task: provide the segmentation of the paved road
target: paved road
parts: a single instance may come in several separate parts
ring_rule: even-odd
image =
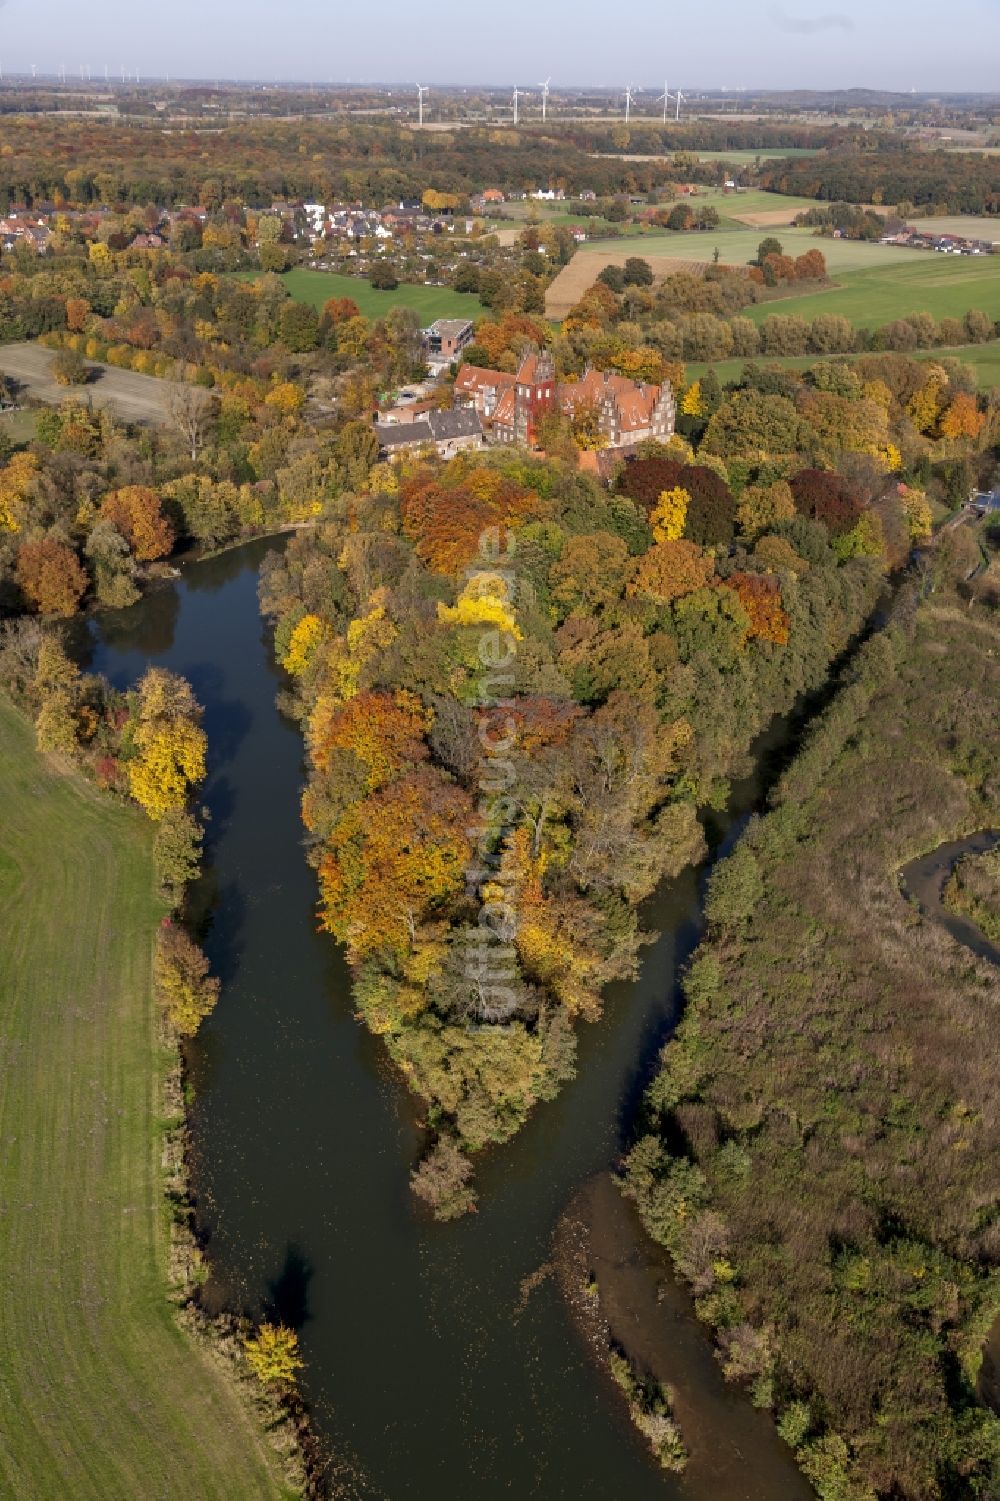
[[[172,384],[152,377],[100,365],[91,365],[92,380],[86,387],[68,388],[59,385],[50,372],[55,353],[32,343],[0,345],[0,372],[18,382],[33,398],[56,405],[72,394],[81,395],[96,407],[109,406],[123,421],[159,424],[167,422],[166,402]]]

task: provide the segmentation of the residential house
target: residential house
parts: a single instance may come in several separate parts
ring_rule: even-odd
[[[483,430],[479,415],[474,409],[456,408],[449,411],[430,411],[415,421],[376,422],[375,427],[381,454],[386,457],[432,446],[440,457],[449,458],[464,450],[481,448],[483,444]]]

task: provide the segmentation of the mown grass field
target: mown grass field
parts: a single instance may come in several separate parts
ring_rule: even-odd
[[[988,344],[947,348],[917,352],[913,357],[921,360],[930,361],[946,358],[955,359],[974,367],[979,387],[984,390],[1000,387],[1000,340]],[[773,365],[791,369],[805,369],[820,362],[822,357],[815,355],[788,357],[759,357],[755,363]],[[712,366],[721,382],[725,383],[739,378],[747,361],[741,358],[715,362]],[[689,380],[700,378],[710,366],[703,362],[692,362],[685,366]],[[841,357],[851,359],[859,356]]]
[[[945,215],[926,217],[911,217],[906,221],[918,229],[932,233],[960,235],[971,239],[980,239],[995,243],[1000,241],[1000,216]]]
[[[726,264],[745,265],[755,256],[761,240],[767,235],[777,238],[787,254],[798,256],[811,249],[819,249],[826,259],[829,271],[836,272],[909,264],[921,261],[942,262],[947,269],[968,259],[858,241],[840,240],[816,236],[811,229],[769,225],[724,228],[715,230],[678,232],[654,231],[637,236],[642,248],[630,243],[628,254],[655,255],[701,263],[711,260],[715,248],[719,248],[721,261]],[[618,243],[614,240],[589,240],[576,253],[580,256],[606,256],[600,265],[607,264],[607,254]],[[995,263],[1000,274],[999,257]]]
[[[35,752],[31,730],[6,703],[0,702],[0,1135],[3,1146],[0,1216],[0,1495],[13,1501],[248,1501],[288,1494],[274,1477],[264,1444],[214,1364],[177,1326],[166,1296],[168,1226],[160,1179],[162,1058],[151,991],[152,943],[159,912],[153,889],[149,828],[139,816],[101,799],[81,782],[53,771]]]
[[[373,289],[366,278],[297,268],[286,273],[282,279],[292,297],[321,311],[326,301],[333,297],[354,299],[362,315],[373,320],[384,318],[392,307],[402,306],[414,309],[425,326],[439,318],[468,318],[474,320],[482,317],[485,311],[477,296],[456,292],[449,288],[432,287],[402,283],[392,292]]]
[[[757,323],[774,312],[810,319],[822,313],[836,313],[860,327],[871,327],[924,311],[938,318],[946,316],[960,317],[971,308],[981,309],[994,319],[1000,319],[1000,255],[977,258],[941,255],[935,252],[903,251],[904,260],[882,266],[870,265],[850,272],[835,266],[837,284],[817,292],[760,304],[746,311]],[[871,251],[892,251],[893,247],[870,247]]]

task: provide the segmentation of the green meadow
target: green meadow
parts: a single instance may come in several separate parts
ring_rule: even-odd
[[[449,288],[401,283],[395,291],[374,290],[365,278],[300,268],[296,268],[283,275],[282,279],[292,297],[321,311],[325,302],[331,298],[352,298],[364,317],[374,320],[382,318],[395,306],[413,308],[425,326],[439,318],[465,318],[476,320],[486,312],[476,295],[456,292]]]
[[[827,312],[841,315],[859,327],[871,327],[924,311],[935,317],[962,317],[969,309],[981,309],[994,319],[1000,319],[1000,255],[977,257],[950,256],[928,251],[901,251],[904,260],[847,271],[831,265],[829,269],[837,271],[836,284],[818,291],[758,304],[747,312],[757,323],[775,312],[810,319]],[[870,246],[871,252],[893,251],[894,247]]]
[[[238,1398],[205,1350],[180,1329],[167,1296],[168,1216],[161,1178],[163,1112],[160,1097],[166,1059],[158,1034],[151,975],[154,935],[162,910],[155,896],[149,821],[50,766],[35,750],[32,731],[8,703],[0,701],[0,1136],[4,1144],[0,1256],[0,1494],[12,1501],[235,1501],[274,1501],[291,1493],[273,1475],[271,1458]]]

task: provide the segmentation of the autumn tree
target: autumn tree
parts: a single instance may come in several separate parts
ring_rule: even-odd
[[[414,1192],[432,1211],[436,1219],[446,1221],[461,1217],[475,1208],[476,1195],[471,1186],[472,1164],[451,1134],[443,1134],[411,1175],[411,1184]]]
[[[167,919],[158,931],[154,962],[154,976],[157,998],[175,1031],[182,1037],[192,1036],[214,1008],[218,999],[220,982],[210,975],[208,959],[181,927]]]
[[[691,498],[689,492],[679,485],[672,489],[661,492],[657,504],[650,517],[655,542],[678,540],[684,535]]]
[[[783,607],[778,581],[771,576],[735,571],[724,580],[725,586],[735,591],[747,615],[749,623],[749,636],[783,646],[789,642],[789,617]]]
[[[629,596],[646,596],[657,603],[664,604],[704,586],[712,578],[714,571],[714,559],[694,543],[684,540],[675,539],[658,541],[640,560],[634,577],[628,587]]]
[[[163,513],[160,498],[156,491],[146,486],[131,485],[109,493],[101,503],[100,516],[113,523],[129,543],[136,558],[140,561],[151,561],[168,555],[174,546],[175,538],[173,529]]]
[[[183,384],[175,384],[171,389],[167,398],[167,413],[171,424],[185,443],[192,463],[197,461],[198,455],[206,440],[214,410],[214,402],[207,392],[199,387]]]
[[[82,355],[75,349],[67,347],[58,351],[52,363],[52,375],[58,385],[66,387],[81,386],[86,384],[90,377],[90,368]]]
[[[42,614],[68,618],[75,613],[87,586],[87,575],[73,550],[51,535],[35,541],[24,542],[18,551],[15,570],[19,585],[28,603]]]
[[[975,439],[979,437],[986,423],[986,416],[979,411],[975,395],[959,391],[952,399],[940,420],[940,430],[943,437],[953,440],[961,438]]]
[[[353,960],[378,952],[406,954],[415,939],[417,926],[462,892],[471,851],[465,831],[472,819],[472,800],[439,771],[425,765],[349,809],[331,836],[319,865],[323,925],[346,945]]]
[[[190,686],[184,679],[162,668],[150,668],[139,684],[132,735],[136,753],[127,766],[131,794],[156,822],[170,811],[184,807],[192,789],[205,775],[206,736],[200,726],[201,712]]]
[[[70,757],[77,749],[77,723],[76,714],[80,689],[80,673],[55,634],[46,631],[39,643],[33,691],[38,704],[35,725],[37,743],[40,751]]]
[[[797,472],[790,482],[796,509],[800,514],[822,522],[827,528],[831,536],[837,536],[850,530],[857,522],[863,509],[861,498],[838,473],[806,468]]]
[[[255,1335],[245,1341],[244,1352],[250,1368],[262,1385],[277,1387],[288,1386],[294,1383],[297,1373],[304,1365],[300,1355],[298,1337],[294,1330],[280,1325],[264,1322]]]

